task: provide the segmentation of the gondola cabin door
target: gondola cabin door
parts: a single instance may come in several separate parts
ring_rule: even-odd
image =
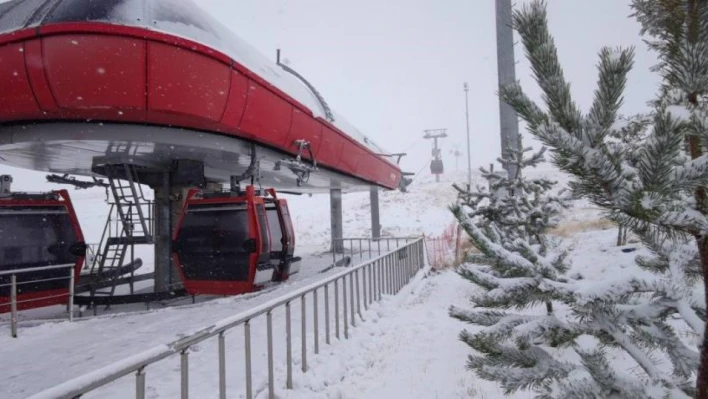
[[[254,186],[248,186],[244,192],[238,194],[225,192],[210,193],[192,189],[188,194],[182,214],[173,237],[173,260],[177,266],[184,284],[185,289],[189,295],[235,295],[255,291],[264,283],[271,281],[274,267],[270,262],[270,239],[264,197],[256,196]]]
[[[74,273],[74,281],[78,281],[86,252],[86,247],[77,217],[66,190],[40,194],[14,193],[0,193],[0,272],[16,271],[18,310],[22,310],[67,303],[69,294],[70,272]],[[11,276],[3,273],[0,277],[0,313],[10,312],[10,290]],[[49,270],[40,270],[47,267],[60,267]],[[26,272],[31,269],[35,271]]]
[[[294,257],[295,243],[295,236],[291,218],[286,200],[278,198],[275,189],[267,190],[270,197],[265,199],[271,247],[270,260],[274,267],[273,277],[272,280],[276,282],[288,280],[289,276],[298,272],[300,268],[300,257]]]

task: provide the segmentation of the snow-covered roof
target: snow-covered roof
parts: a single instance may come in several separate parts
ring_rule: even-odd
[[[284,70],[262,54],[224,25],[214,18],[191,0],[118,0],[104,1],[82,0],[14,0],[4,3],[0,2],[0,33],[49,23],[86,21],[107,22],[114,24],[139,27],[162,32],[194,41],[208,46],[227,55],[235,61],[270,83],[311,110],[315,116],[325,118],[325,110],[313,92],[297,78]],[[362,133],[340,115],[335,112],[333,125],[375,153],[386,153],[383,149]]]

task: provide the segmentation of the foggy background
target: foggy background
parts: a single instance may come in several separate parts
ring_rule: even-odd
[[[441,141],[446,171],[455,171],[455,160],[450,152],[456,144],[463,153],[459,160],[460,170],[466,170],[465,101],[462,82],[469,82],[471,149],[473,170],[494,161],[500,152],[497,83],[495,15],[494,1],[446,0],[267,0],[194,0],[237,34],[274,61],[277,47],[283,50],[283,58],[315,85],[334,109],[389,152],[408,152],[401,162],[403,171],[427,173],[432,141],[422,139],[424,129],[447,128],[450,137]],[[551,31],[555,38],[566,77],[571,83],[575,101],[587,112],[596,84],[597,53],[602,46],[636,46],[635,67],[629,77],[628,90],[623,113],[641,112],[655,92],[658,80],[648,69],[656,60],[639,38],[639,25],[630,16],[629,0],[548,0]],[[13,173],[16,190],[47,190],[44,172],[26,171],[0,166],[0,174]],[[538,88],[532,79],[521,45],[516,45],[517,77],[533,99],[540,100]],[[524,133],[526,145],[539,146]]]

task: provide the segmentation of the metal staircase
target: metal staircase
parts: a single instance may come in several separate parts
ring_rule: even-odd
[[[138,180],[135,166],[124,164],[117,165],[106,165],[105,169],[113,199],[107,220],[90,273],[96,277],[95,281],[90,290],[92,296],[113,296],[119,281],[125,281],[124,275],[131,273],[127,280],[130,285],[131,295],[134,291],[133,282],[135,268],[134,245],[153,244],[153,203],[145,198],[142,189]]]

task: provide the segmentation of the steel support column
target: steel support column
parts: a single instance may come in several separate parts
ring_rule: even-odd
[[[342,239],[343,237],[343,221],[342,198],[342,189],[332,188],[330,191],[331,239],[332,245],[331,250],[337,253],[341,253],[344,251],[344,247]]]
[[[161,292],[182,287],[178,272],[171,258],[171,245],[173,233],[179,220],[189,188],[169,186],[169,177],[167,174],[164,181],[160,187],[154,187],[155,198],[154,209],[155,220],[154,233],[155,246],[154,251],[154,261],[155,267],[154,282],[155,292]]]
[[[371,231],[372,229],[371,238],[377,239],[381,237],[380,213],[379,208],[379,190],[377,186],[372,186],[370,189],[370,195],[371,217]]]
[[[165,174],[162,185],[154,187],[154,214],[155,218],[154,233],[154,291],[159,292],[168,290],[172,283],[171,272],[171,226],[172,212],[169,191],[169,174]]]

